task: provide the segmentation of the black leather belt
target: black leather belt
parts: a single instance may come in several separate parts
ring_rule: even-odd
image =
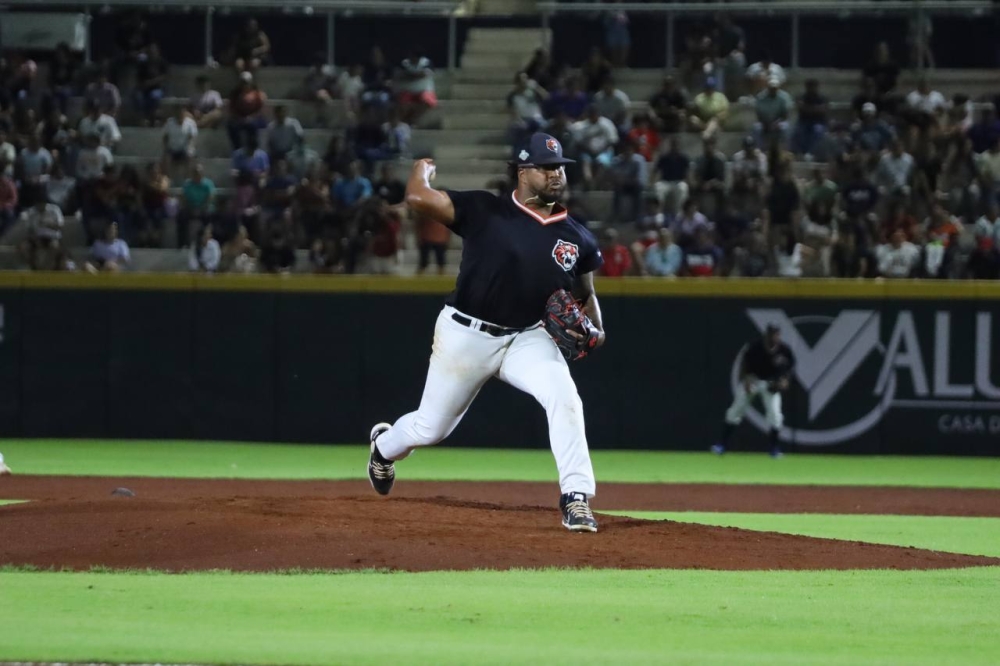
[[[519,333],[527,329],[519,328],[506,328],[479,321],[475,326],[473,320],[454,312],[451,317],[454,321],[464,326],[485,332],[495,337],[499,337]]]

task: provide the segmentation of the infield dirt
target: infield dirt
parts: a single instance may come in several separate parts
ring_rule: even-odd
[[[518,567],[671,568],[734,570],[785,569],[921,569],[1000,565],[1000,559],[776,533],[599,515],[600,533],[583,535],[566,533],[559,522],[557,486],[542,483],[400,482],[391,498],[377,497],[364,481],[268,481],[135,478],[17,476],[0,479],[0,497],[34,501],[0,507],[0,564],[80,569],[97,566],[185,571],[211,569],[266,571],[295,568],[433,570],[502,569]],[[682,484],[603,484],[594,503],[595,510],[721,511],[1000,516],[1000,491],[896,488]],[[112,491],[123,486],[135,492],[135,497],[113,496]]]

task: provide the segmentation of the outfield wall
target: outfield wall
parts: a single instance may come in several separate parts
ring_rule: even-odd
[[[418,405],[436,316],[452,283],[446,279],[424,279],[243,276],[0,274],[0,368],[0,431],[6,437],[93,437],[210,439],[340,443],[363,441],[372,423],[392,419]],[[703,449],[713,441],[732,392],[734,365],[742,346],[769,321],[778,322],[799,358],[795,384],[786,396],[786,439],[791,449],[881,453],[1000,454],[1000,284],[964,282],[701,281],[603,280],[598,283],[609,337],[605,348],[572,368],[586,407],[588,431],[593,448]],[[462,446],[545,447],[545,415],[531,399],[496,381],[489,383],[449,441]],[[739,437],[743,449],[763,448],[761,414],[752,411]]]

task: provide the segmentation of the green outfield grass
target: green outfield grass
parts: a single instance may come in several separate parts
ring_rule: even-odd
[[[0,604],[0,654],[4,659],[133,662],[330,664],[335,663],[471,663],[620,664],[627,663],[748,664],[996,664],[996,637],[1000,632],[1000,568],[927,572],[853,572],[539,571],[408,574],[275,575],[6,573],[0,579],[5,603]]]
[[[874,515],[784,514],[753,514],[735,513],[613,511],[608,513],[652,520],[668,520],[835,539],[851,540],[921,548],[940,551],[1000,557],[1000,518]]]
[[[0,499],[0,506],[5,505],[11,504],[15,504],[23,502],[24,500],[2,499]]]
[[[50,474],[219,478],[330,479],[364,478],[367,447],[174,441],[0,440],[0,450],[19,474]],[[976,458],[845,456],[813,454],[791,454],[777,461],[761,454],[729,454],[718,458],[705,453],[676,453],[613,451],[594,451],[593,460],[599,482],[640,482],[876,485],[981,488],[1000,488],[1000,459]],[[554,481],[557,473],[549,450],[491,450],[454,448],[446,445],[419,451],[398,466],[400,478],[419,480],[503,480]]]

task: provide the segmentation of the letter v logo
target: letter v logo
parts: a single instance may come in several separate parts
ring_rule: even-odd
[[[810,421],[814,420],[836,395],[844,384],[856,371],[868,355],[879,347],[880,318],[878,313],[868,310],[843,310],[835,319],[813,347],[807,343],[784,311],[776,309],[748,309],[747,313],[757,329],[763,333],[768,323],[774,323],[779,327],[783,341],[789,346],[796,359],[795,377],[809,395],[808,416]]]

